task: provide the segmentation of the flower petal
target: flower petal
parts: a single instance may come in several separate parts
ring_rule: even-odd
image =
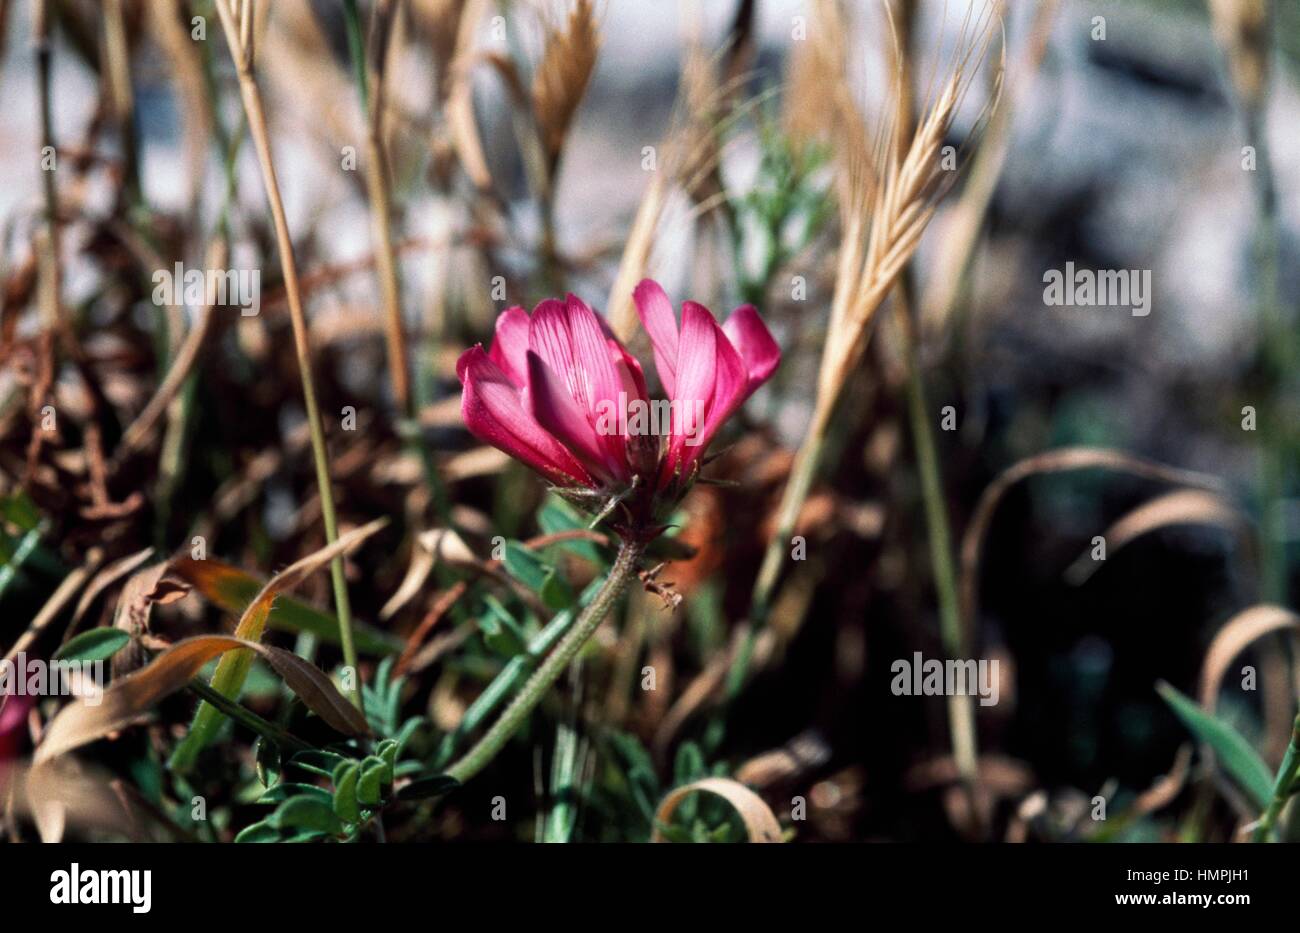
[[[588,473],[559,441],[545,430],[525,408],[519,390],[505,373],[479,345],[466,350],[457,361],[457,372],[463,384],[462,413],[466,426],[475,436],[521,461],[558,485],[595,485]]]
[[[569,295],[566,304],[551,300],[539,304],[530,321],[529,347],[563,383],[588,425],[588,433],[597,439],[606,474],[617,477],[626,476],[626,439],[616,433],[598,433],[596,428],[602,407],[607,404],[618,404],[620,392],[624,390],[624,382],[612,357],[606,335],[595,313],[575,296]]]
[[[623,387],[627,394],[629,402],[637,399],[648,402],[649,398],[643,370],[640,361],[623,346],[611,329],[603,316],[595,315],[610,350],[610,355]]]
[[[644,279],[635,287],[633,294],[634,302],[643,326],[649,335],[653,349],[656,367],[666,395],[674,398],[678,375],[679,337],[676,315],[673,306],[661,286],[651,279]]]
[[[553,299],[545,299],[536,306],[530,320],[528,350],[537,354],[555,373],[563,378],[570,393],[585,411],[588,407],[585,382],[581,386],[575,383],[577,365],[574,355],[567,308],[563,302]]]
[[[699,329],[711,331],[713,351],[713,388],[703,423],[692,436],[684,437],[677,466],[684,473],[688,472],[693,464],[706,450],[713,437],[730,416],[738,409],[748,395],[748,382],[746,366],[741,356],[707,309],[692,302],[685,302],[683,306],[683,340],[686,334],[685,324],[688,314]]]
[[[683,306],[683,319],[679,345],[680,353],[676,366],[676,390],[672,395],[672,433],[664,466],[665,476],[670,476],[678,467],[684,445],[688,439],[693,441],[705,427],[716,380],[716,348],[718,329],[709,312],[701,306],[692,302],[685,302]]]
[[[529,351],[527,355],[528,371],[527,408],[538,423],[563,443],[593,476],[606,481],[616,476],[624,480],[628,479],[626,463],[614,464],[607,462],[607,451],[602,438],[569,392],[564,382],[538,354]],[[613,424],[617,425],[617,412]]]
[[[747,375],[746,398],[770,377],[780,363],[781,350],[753,306],[748,304],[736,308],[728,318],[722,328],[743,361]]]
[[[522,388],[527,382],[527,360],[529,327],[530,319],[528,314],[521,306],[513,306],[503,311],[498,317],[495,324],[495,336],[489,351],[489,356],[505,373],[516,386]]]

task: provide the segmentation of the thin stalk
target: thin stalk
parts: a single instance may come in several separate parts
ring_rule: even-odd
[[[409,358],[403,321],[401,292],[396,253],[392,232],[391,180],[382,131],[382,117],[384,105],[384,66],[394,11],[388,0],[376,4],[372,16],[368,54],[362,31],[360,14],[356,0],[347,0],[344,5],[349,50],[361,105],[368,127],[365,179],[370,207],[371,235],[385,317],[385,335],[393,395],[400,414],[396,429],[407,448],[417,456],[431,492],[436,513],[444,525],[451,526],[450,503],[430,451],[423,438],[418,420],[419,400],[411,385]]]
[[[643,548],[639,543],[624,540],[604,584],[572,627],[524,685],[514,699],[484,736],[459,760],[448,768],[447,774],[462,783],[481,771],[500,751],[511,737],[515,734],[555,681],[569,665],[615,604],[635,574]]]
[[[949,659],[959,659],[965,655],[965,640],[962,626],[957,578],[953,558],[952,540],[933,430],[931,425],[918,351],[904,302],[899,300],[895,306],[906,358],[909,419],[926,517],[932,573],[938,602],[941,638],[945,653]],[[960,775],[969,787],[977,779],[977,768],[973,697],[965,694],[947,696],[948,714],[954,759]]]
[[[383,133],[385,59],[392,25],[393,8],[390,0],[381,0],[374,5],[371,20],[368,53],[361,45],[360,15],[355,2],[345,4],[349,45],[368,128],[365,176],[371,211],[371,235],[385,317],[385,332],[392,389],[397,407],[407,417],[414,415],[409,366],[402,318],[400,286],[392,234],[390,184]]]
[[[58,206],[54,169],[47,169],[44,163],[46,151],[53,154],[57,164],[57,151],[53,138],[51,82],[51,46],[49,38],[49,12],[47,0],[37,0],[33,13],[33,46],[36,60],[40,125],[40,150],[46,227],[43,245],[41,304],[46,327],[55,335],[64,336],[65,332],[60,295],[59,243]]]
[[[240,40],[240,30],[227,0],[216,0],[217,9],[237,70],[240,89],[249,129],[258,157],[269,207],[272,215],[294,337],[295,350],[303,387],[304,405],[308,422],[326,542],[332,545],[339,537],[323,427],[316,399],[305,318],[291,239],[270,149],[268,128],[251,56]],[[349,601],[342,560],[340,555],[331,561],[331,575],[344,662],[354,673],[358,671]],[[362,703],[358,676],[350,678],[349,699],[360,708]]]
[[[1297,717],[1293,725],[1292,737],[1276,777],[1272,799],[1257,823],[1252,836],[1252,842],[1267,841],[1281,813],[1292,793],[1293,787],[1300,772],[1300,716]]]

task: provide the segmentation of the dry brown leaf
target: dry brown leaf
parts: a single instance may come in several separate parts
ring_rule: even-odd
[[[336,730],[348,735],[366,734],[368,728],[361,713],[339,694],[327,676],[308,662],[288,651],[225,635],[202,635],[180,641],[155,657],[149,665],[115,682],[104,693],[96,706],[81,700],[64,707],[50,723],[36,752],[34,762],[39,766],[75,749],[128,726],[139,716],[167,696],[183,688],[211,659],[234,649],[246,649],[259,655],[278,673],[305,704]]]
[[[1178,489],[1157,497],[1128,512],[1103,532],[1107,558],[1137,538],[1165,527],[1180,525],[1205,525],[1221,527],[1241,540],[1244,546],[1249,546],[1248,526],[1245,517],[1225,497],[1209,491],[1196,489]],[[1086,551],[1066,570],[1066,577],[1074,585],[1082,584],[1101,566],[1102,562],[1092,559],[1090,551]]]
[[[90,582],[78,602],[65,640],[75,631],[94,600],[106,589],[122,577],[132,572],[152,556],[154,548],[146,548],[138,552],[113,562],[98,572]]]
[[[479,562],[473,552],[455,531],[450,529],[433,529],[419,534],[407,574],[398,589],[380,611],[379,616],[381,620],[389,619],[418,594],[440,560],[456,565],[478,566]]]
[[[710,793],[725,799],[740,816],[747,830],[750,842],[761,843],[774,843],[782,841],[781,827],[774,813],[764,800],[749,788],[735,780],[715,777],[699,780],[675,789],[662,800],[656,812],[655,819],[656,826],[651,839],[652,843],[666,841],[659,829],[659,825],[668,823],[676,809],[687,796],[696,792]]]
[[[125,631],[131,636],[132,642],[113,657],[112,671],[114,678],[129,673],[144,664],[145,656],[141,641],[150,631],[149,624],[153,605],[171,603],[184,597],[191,590],[188,583],[168,577],[170,566],[164,562],[140,570],[128,579],[120,594],[114,623],[115,627]]]
[[[475,186],[481,190],[492,188],[492,177],[488,167],[474,113],[473,100],[472,69],[475,59],[474,34],[487,6],[485,0],[468,0],[461,14],[455,52],[450,68],[446,115],[454,149],[466,173]]]
[[[960,559],[960,598],[965,638],[969,642],[974,633],[978,608],[978,586],[983,544],[996,511],[1009,489],[1023,480],[1036,475],[1086,469],[1108,469],[1158,481],[1221,492],[1223,486],[1215,477],[1169,466],[1115,449],[1079,446],[1055,449],[1019,461],[999,474],[981,495],[962,540]]]
[[[68,825],[93,828],[103,831],[126,832],[129,827],[129,820],[106,780],[70,758],[30,766],[16,762],[9,765],[9,774],[14,790],[15,813],[27,813],[36,825],[41,841],[48,843],[60,842]]]
[[[1260,604],[1245,609],[1231,617],[1216,634],[1206,654],[1199,686],[1199,701],[1208,712],[1215,712],[1222,683],[1231,662],[1254,641],[1274,632],[1300,633],[1300,616],[1289,610],[1279,606]]]

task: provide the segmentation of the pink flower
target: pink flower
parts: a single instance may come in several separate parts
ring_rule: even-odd
[[[781,357],[779,348],[752,306],[740,306],[720,328],[706,307],[685,301],[680,328],[672,305],[659,284],[644,279],[633,292],[636,307],[652,343],[656,366],[667,400],[651,402],[641,364],[622,345],[596,313],[577,297],[539,302],[531,316],[519,306],[508,308],[498,317],[490,351],[477,344],[461,355],[456,369],[463,386],[462,413],[472,434],[527,464],[557,486],[617,494],[637,486],[649,495],[670,490],[676,499],[693,481],[706,448],[720,427],[775,370]]]
[[[35,698],[24,695],[8,695],[0,694],[0,792],[4,789],[9,762],[18,758],[23,751],[27,738],[27,714],[35,706]]]

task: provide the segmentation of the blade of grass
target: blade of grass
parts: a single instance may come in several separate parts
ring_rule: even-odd
[[[300,372],[326,540],[331,545],[339,539],[322,419],[317,404],[306,325],[292,243],[271,153],[268,127],[253,64],[252,50],[242,42],[240,29],[227,0],[216,0],[216,6],[236,68],[245,112],[261,170],[266,194],[273,220],[294,337],[295,351]],[[352,633],[351,614],[342,558],[338,556],[331,562],[331,576],[345,666],[357,672],[357,656]],[[360,707],[359,673],[353,680],[347,695]],[[251,20],[251,11],[245,20]]]

